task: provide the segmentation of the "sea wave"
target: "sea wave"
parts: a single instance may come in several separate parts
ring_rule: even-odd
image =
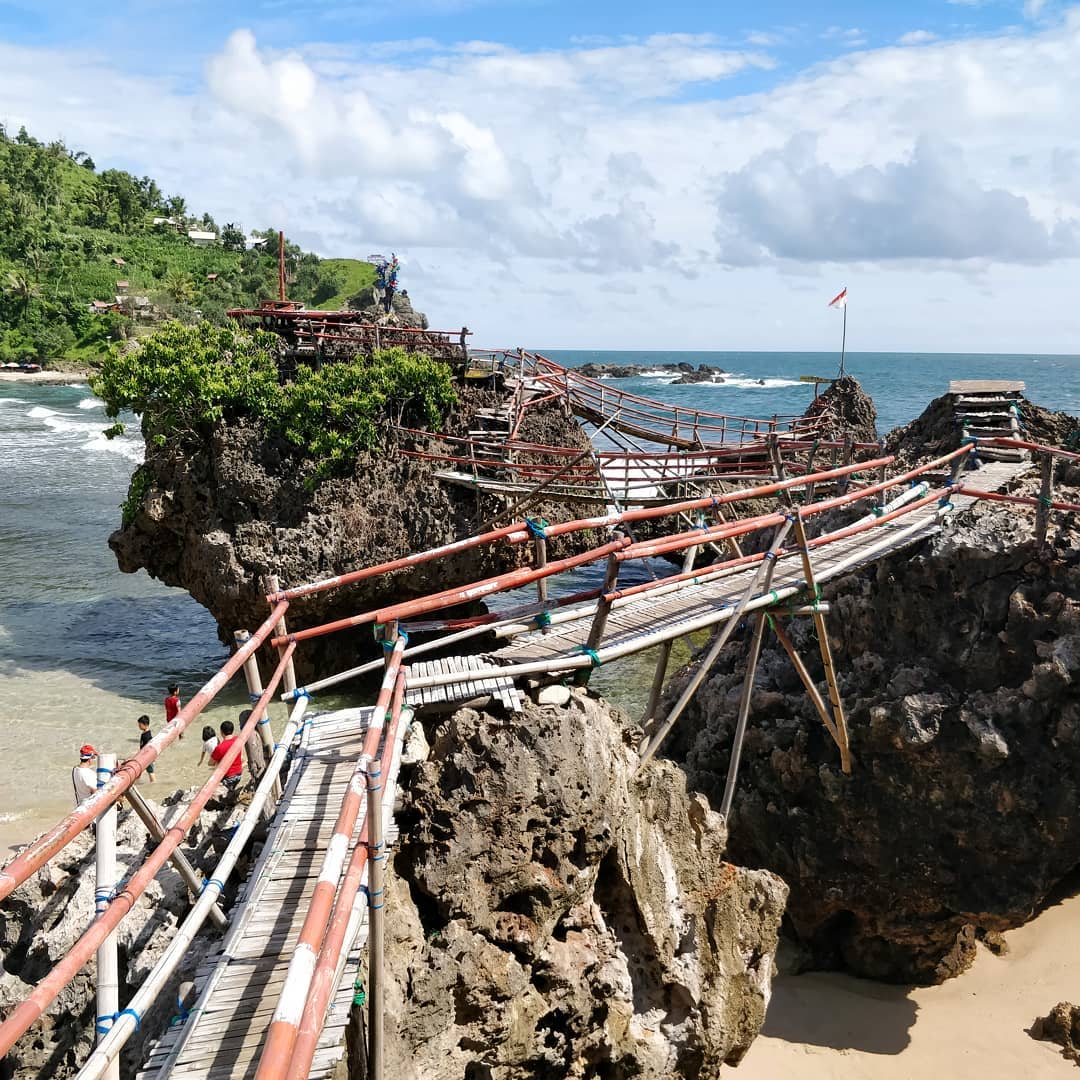
[[[137,464],[143,464],[145,453],[145,448],[142,440],[128,437],[117,437],[113,439],[108,439],[99,431],[96,436],[84,443],[82,448],[86,451],[94,453],[104,452],[117,454]]]
[[[26,414],[27,418],[38,419],[43,419],[52,416],[60,415],[55,410],[49,409],[43,406],[33,406]]]
[[[91,397],[80,400],[77,407],[81,410],[88,410],[104,407],[104,402],[96,397]]]
[[[47,416],[42,417],[46,426],[57,433],[101,433],[101,422],[77,420],[53,413]]]
[[[724,376],[722,383],[704,385],[724,385],[744,389],[769,389],[793,387],[802,385],[799,380],[780,377],[763,377],[759,379],[742,376]]]

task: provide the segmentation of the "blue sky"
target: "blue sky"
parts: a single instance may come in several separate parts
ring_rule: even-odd
[[[1070,289],[1080,251],[1080,144],[1073,115],[1080,96],[1080,7],[1057,0],[915,0],[902,4],[767,2],[743,4],[568,2],[564,0],[401,0],[397,3],[253,0],[225,5],[204,0],[120,0],[105,7],[0,0],[0,120],[89,151],[98,163],[150,174],[200,210],[253,227],[275,224],[326,256],[397,250],[409,288],[436,325],[471,325],[483,343],[594,347],[831,348],[836,321],[823,305],[844,283],[851,289],[854,348],[983,351],[1076,351],[1080,327]]]

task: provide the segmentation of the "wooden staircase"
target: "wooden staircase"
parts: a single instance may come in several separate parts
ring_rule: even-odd
[[[1024,382],[1013,380],[955,380],[950,383],[949,392],[952,397],[956,419],[962,424],[963,436],[980,440],[994,437],[1022,439],[1020,424],[1020,398],[1025,386]],[[1030,456],[1027,451],[1015,448],[1003,448],[979,445],[978,454],[983,460],[1014,462],[1028,461]]]

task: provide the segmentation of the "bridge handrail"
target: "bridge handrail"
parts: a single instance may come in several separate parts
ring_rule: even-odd
[[[109,1031],[100,1041],[76,1076],[76,1080],[99,1080],[139,1026],[136,1017],[143,1016],[159,995],[182,960],[232,873],[259,820],[289,753],[295,735],[301,728],[310,731],[310,722],[302,723],[310,699],[302,696],[295,703],[272,757],[263,772],[244,817],[233,831],[227,846],[205,883],[203,891],[177,930],[176,935],[141,984],[125,1010],[113,1023]]]
[[[151,853],[66,953],[36,985],[30,994],[11,1011],[0,1027],[0,1057],[6,1054],[20,1037],[35,1023],[125,917],[194,824],[261,720],[295,650],[291,643],[283,652],[277,669],[236,739],[202,787]]]
[[[519,587],[601,558],[627,545],[628,541],[604,544],[581,554],[546,564],[543,568],[511,571],[461,588],[453,589],[316,626],[294,631],[285,637],[274,638],[272,644],[303,640],[369,623],[384,623],[475,600],[496,592]],[[892,455],[866,462],[849,465],[718,495],[712,495],[659,507],[624,511],[547,526],[544,531],[548,538],[575,532],[661,517],[743,501],[888,465],[896,459]],[[461,541],[409,557],[410,565],[438,558],[452,550],[463,550],[480,542],[490,542],[481,537]],[[486,535],[514,544],[526,542],[532,535],[529,525],[523,521]],[[400,568],[403,559],[347,574],[353,581]],[[273,596],[298,594],[295,589]]]
[[[1080,454],[1063,449],[1037,443],[1005,437],[983,437],[972,437],[972,441],[976,446],[986,445],[1004,448],[1021,449],[1034,453],[1047,454],[1069,460],[1080,461]]]
[[[120,798],[164,749],[176,741],[189,725],[215,697],[271,633],[288,608],[288,601],[281,600],[247,642],[238,649],[212,678],[208,680],[172,720],[132,757],[120,764],[109,781],[51,828],[14,856],[0,872],[0,900],[5,898],[67,845],[105,810]]]

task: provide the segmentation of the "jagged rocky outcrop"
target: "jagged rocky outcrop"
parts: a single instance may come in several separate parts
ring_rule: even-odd
[[[1046,1017],[1041,1017],[1036,1020],[1031,1031],[1032,1036],[1037,1039],[1051,1041],[1062,1047],[1062,1056],[1080,1065],[1080,1008],[1068,1002],[1059,1002]]]
[[[785,887],[771,872],[745,870],[726,862],[724,822],[686,784],[681,771],[669,761],[650,764],[635,779],[632,732],[625,719],[583,690],[575,690],[566,705],[530,706],[520,720],[464,708],[428,728],[432,754],[408,780],[390,899],[388,1060],[395,1080],[460,1076],[498,1080],[579,1077],[716,1077],[723,1062],[737,1063],[757,1033],[764,1017]]]
[[[503,500],[440,482],[430,462],[396,453],[393,438],[377,451],[361,455],[351,476],[313,484],[314,462],[299,460],[282,440],[268,439],[258,425],[241,422],[217,425],[210,440],[195,452],[171,443],[147,447],[143,494],[133,519],[108,538],[122,571],[144,570],[169,585],[184,588],[216,617],[223,642],[232,644],[232,630],[257,627],[269,614],[262,582],[267,574],[277,574],[284,586],[314,581],[431,548],[474,533],[505,506]],[[297,601],[288,614],[290,629],[313,625],[511,569],[530,556],[527,546],[502,545],[467,552],[382,579],[372,580]],[[301,677],[349,667],[375,647],[371,627],[307,642],[295,655]],[[519,436],[526,441],[569,446],[588,445],[579,427],[557,407],[543,406],[528,410]],[[464,433],[476,408],[495,402],[493,391],[463,391],[462,405],[447,423],[449,433]],[[529,505],[528,514],[555,516],[542,499]],[[552,559],[585,540],[554,542]],[[412,447],[445,453],[446,445],[418,440]]]
[[[832,606],[829,624],[851,736],[854,768],[849,778],[783,652],[768,638],[756,680],[738,793],[729,828],[732,859],[773,870],[790,885],[789,926],[805,947],[808,965],[845,966],[859,974],[889,980],[934,983],[966,967],[978,933],[1015,927],[1029,919],[1052,888],[1080,863],[1080,604],[1080,530],[1073,514],[1051,514],[1050,550],[1040,557],[1034,546],[1032,509],[994,503],[975,506],[934,539],[825,586],[824,597]],[[745,655],[738,646],[721,659],[685,715],[673,753],[685,763],[692,786],[718,801],[723,788]],[[817,648],[809,622],[794,621],[790,632],[823,687]],[[1059,468],[1059,498],[1080,502],[1073,471]],[[1037,495],[1037,470],[1018,489]]]
[[[876,427],[876,408],[857,380],[853,376],[845,375],[833,381],[825,391],[817,395],[805,411],[804,417],[819,421],[814,434],[821,439],[834,440],[850,438],[857,442],[876,442],[878,438]]]
[[[65,955],[95,917],[95,852],[92,834],[87,830],[0,904],[0,1016],[32,992],[34,985]],[[75,1075],[95,1043],[95,961],[91,961],[61,993],[55,1002],[0,1063],[2,1080],[47,1080]],[[127,1003],[172,940],[177,926],[190,907],[189,893],[178,873],[167,863],[136,903],[117,931],[121,1009]],[[122,1075],[133,1075],[148,1041],[165,1030],[176,1010],[176,988],[192,977],[212,940],[206,933],[197,939],[164,993],[146,1015],[122,1053]],[[205,810],[182,847],[191,864],[208,874],[240,809]],[[144,860],[148,841],[146,830],[132,810],[121,810],[117,833],[117,865],[120,878],[129,877]],[[188,795],[178,791],[159,804],[149,803],[166,826],[181,813]]]

